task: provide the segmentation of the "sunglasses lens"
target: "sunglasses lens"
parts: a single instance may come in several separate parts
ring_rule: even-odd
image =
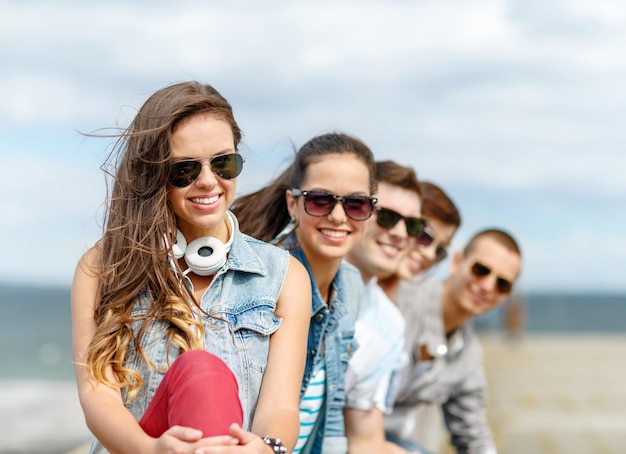
[[[477,262],[472,266],[471,271],[475,277],[483,277],[487,276],[491,274],[492,270],[486,266]],[[512,283],[509,281],[501,277],[497,277],[496,282],[496,287],[499,293],[505,294],[510,293],[512,289]]]
[[[393,228],[400,220],[404,219],[405,221],[408,235],[416,238],[420,236],[424,230],[426,224],[425,220],[418,218],[404,217],[400,214],[392,210],[384,208],[378,208],[377,213],[377,224],[381,227],[387,229]]]
[[[408,235],[412,237],[417,238],[423,233],[426,225],[425,221],[423,219],[415,218],[405,218],[407,230]]]
[[[202,163],[194,160],[185,160],[187,161],[182,161],[172,164],[169,178],[169,182],[175,187],[182,188],[191,184],[200,175],[202,167]]]
[[[177,162],[172,164],[169,178],[169,182],[176,187],[182,188],[189,185],[198,178],[202,170],[202,161],[191,159]],[[210,166],[213,173],[222,178],[227,179],[232,179],[237,177],[242,171],[244,161],[240,154],[236,153],[224,155],[215,157],[210,160]]]
[[[379,208],[377,211],[377,224],[381,227],[386,229],[390,229],[394,227],[402,218],[402,216],[395,212],[395,211],[383,208]]]
[[[429,229],[425,228],[424,228],[418,236],[416,236],[416,240],[418,245],[425,246],[429,246],[433,243],[434,239],[434,235]]]
[[[243,159],[239,153],[232,153],[226,155],[218,156],[212,159],[210,165],[213,172],[220,177],[224,179],[234,179],[241,173],[243,166]]]
[[[337,201],[332,194],[324,193],[308,192],[304,199],[305,207],[307,213],[312,216],[326,216],[331,212],[336,205]]]
[[[365,220],[369,218],[373,212],[374,206],[372,199],[368,197],[360,196],[347,196],[342,199],[343,206],[347,216],[354,220],[360,221],[361,220]]]
[[[491,273],[491,269],[484,265],[480,263],[477,262],[472,266],[471,271],[475,276],[479,277],[483,277],[488,275]]]
[[[498,278],[496,284],[497,287],[499,292],[505,294],[510,293],[512,289],[512,283],[507,280],[503,278]]]
[[[304,203],[306,212],[310,215],[319,217],[329,215],[333,210],[340,199],[344,210],[349,218],[360,221],[368,219],[373,211],[374,207],[374,202],[370,197],[362,196],[349,196],[339,197],[327,192],[317,191],[301,191],[304,196]]]
[[[444,260],[447,256],[447,250],[445,247],[441,246],[437,246],[435,256],[435,262],[440,262]]]

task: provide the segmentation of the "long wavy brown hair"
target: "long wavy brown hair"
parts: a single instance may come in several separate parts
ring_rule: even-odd
[[[105,205],[104,233],[97,246],[102,254],[99,269],[99,295],[94,314],[96,331],[87,351],[87,369],[96,380],[109,386],[128,390],[129,399],[135,395],[143,383],[139,374],[125,366],[129,347],[133,343],[136,351],[150,366],[154,366],[142,351],[141,341],[150,323],[157,321],[166,322],[169,347],[173,343],[183,351],[201,348],[200,333],[204,332],[202,325],[194,316],[194,306],[198,305],[189,289],[180,281],[181,269],[174,271],[170,266],[171,244],[175,242],[176,218],[168,202],[168,178],[170,171],[170,143],[173,131],[181,121],[195,115],[206,114],[227,122],[232,128],[236,150],[240,142],[242,134],[234,118],[231,106],[224,97],[211,86],[193,81],[175,84],[157,91],[143,105],[127,129],[115,135],[118,139],[114,148],[102,167],[112,180],[112,189]],[[135,320],[131,315],[138,296],[144,294],[150,303],[147,311]],[[106,379],[105,368],[111,365],[120,383]],[[138,331],[134,335],[130,324],[140,320]]]

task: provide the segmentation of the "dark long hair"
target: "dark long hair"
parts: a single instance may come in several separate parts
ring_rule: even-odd
[[[264,241],[271,241],[286,228],[290,221],[290,217],[285,196],[285,190],[293,188],[299,188],[306,176],[309,165],[322,157],[333,155],[352,154],[364,163],[368,169],[370,177],[370,190],[372,194],[376,190],[375,163],[371,150],[360,140],[345,133],[333,132],[314,137],[304,144],[295,154],[294,162],[271,183],[258,191],[241,197],[236,200],[232,209],[239,219],[241,231],[249,235]]]

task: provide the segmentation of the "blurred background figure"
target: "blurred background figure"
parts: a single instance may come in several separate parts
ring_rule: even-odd
[[[409,252],[400,263],[396,272],[388,276],[379,278],[379,284],[390,298],[395,300],[400,308],[412,308],[417,303],[407,292],[398,296],[398,287],[402,285],[404,280],[414,280],[418,281],[424,278],[429,271],[446,259],[450,245],[454,236],[461,225],[461,217],[457,206],[443,189],[434,183],[424,180],[420,185],[422,197],[422,217],[428,223],[422,232],[413,244]],[[420,448],[422,452],[426,452],[423,445],[430,446],[437,446],[442,438],[442,424],[439,406],[423,404],[419,409],[420,426],[415,429],[417,433],[415,438],[422,442]],[[407,345],[407,350],[410,356],[410,349]],[[417,444],[413,446],[414,450],[418,448]],[[403,301],[397,301],[398,297]]]
[[[477,233],[470,240],[464,250],[456,253],[451,261],[449,277],[444,282],[429,278],[404,282],[399,289],[398,302],[404,303],[401,309],[407,323],[406,346],[411,362],[402,374],[398,396],[391,415],[386,418],[385,423],[389,439],[410,450],[417,450],[425,442],[418,437],[417,429],[427,423],[421,419],[420,408],[427,404],[441,406],[452,445],[461,453],[495,453],[495,447],[486,416],[486,381],[482,366],[483,353],[480,341],[469,323],[471,319],[496,307],[508,297],[521,270],[521,254],[518,244],[510,234],[500,229],[488,229]]]
[[[421,279],[427,271],[447,257],[449,247],[454,236],[461,224],[461,216],[455,204],[440,186],[428,181],[419,182],[422,201],[422,218],[426,221],[427,225],[413,243],[408,253],[400,262],[396,271],[389,275],[384,275],[379,278],[378,283],[392,300],[396,300],[398,287],[402,280]]]
[[[521,295],[513,294],[506,302],[503,306],[503,322],[506,334],[508,339],[515,342],[519,341],[521,338],[524,330],[525,316],[525,311],[524,302]]]
[[[384,414],[390,412],[395,392],[390,381],[394,371],[406,364],[404,344],[404,317],[378,284],[378,275],[394,273],[405,254],[423,232],[425,223],[421,216],[421,202],[420,187],[414,170],[393,161],[378,161],[376,165],[377,194],[378,204],[374,215],[367,223],[364,237],[347,256],[348,261],[359,269],[366,289],[364,298],[359,302],[355,333],[359,348],[349,361],[346,379],[346,400],[345,419],[350,453],[362,454],[371,452],[384,453],[389,449],[385,439],[384,424]]]

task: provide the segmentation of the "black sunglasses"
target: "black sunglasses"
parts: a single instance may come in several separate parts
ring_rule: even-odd
[[[387,229],[393,228],[402,218],[405,222],[408,235],[417,239],[422,233],[426,226],[426,222],[424,219],[412,217],[405,217],[393,210],[387,208],[377,207],[377,224],[381,227]]]
[[[232,179],[237,177],[242,171],[244,160],[239,153],[232,153],[228,154],[220,155],[205,159],[188,159],[172,163],[169,178],[169,182],[175,187],[182,188],[190,185],[198,178],[202,170],[202,161],[208,160],[211,169],[214,174],[224,179]]]
[[[490,268],[476,261],[471,267],[471,271],[474,276],[478,278],[483,278],[490,275],[493,272]],[[503,294],[507,294],[511,292],[513,285],[510,281],[500,276],[496,276],[496,287],[499,293]]]
[[[317,217],[321,217],[329,215],[333,210],[338,202],[341,202],[346,215],[350,218],[357,221],[367,220],[371,215],[377,202],[377,198],[356,195],[340,196],[324,191],[309,191],[293,188],[291,190],[293,197],[304,196],[304,207],[307,214]]]
[[[442,245],[438,245],[436,249],[435,256],[435,263],[438,263],[442,261],[446,258],[448,253],[447,248],[447,247]]]
[[[426,225],[423,231],[416,239],[416,243],[420,246],[428,247],[434,242],[435,238],[435,233]],[[435,264],[443,260],[447,257],[447,247],[440,244],[438,244],[435,251]]]

